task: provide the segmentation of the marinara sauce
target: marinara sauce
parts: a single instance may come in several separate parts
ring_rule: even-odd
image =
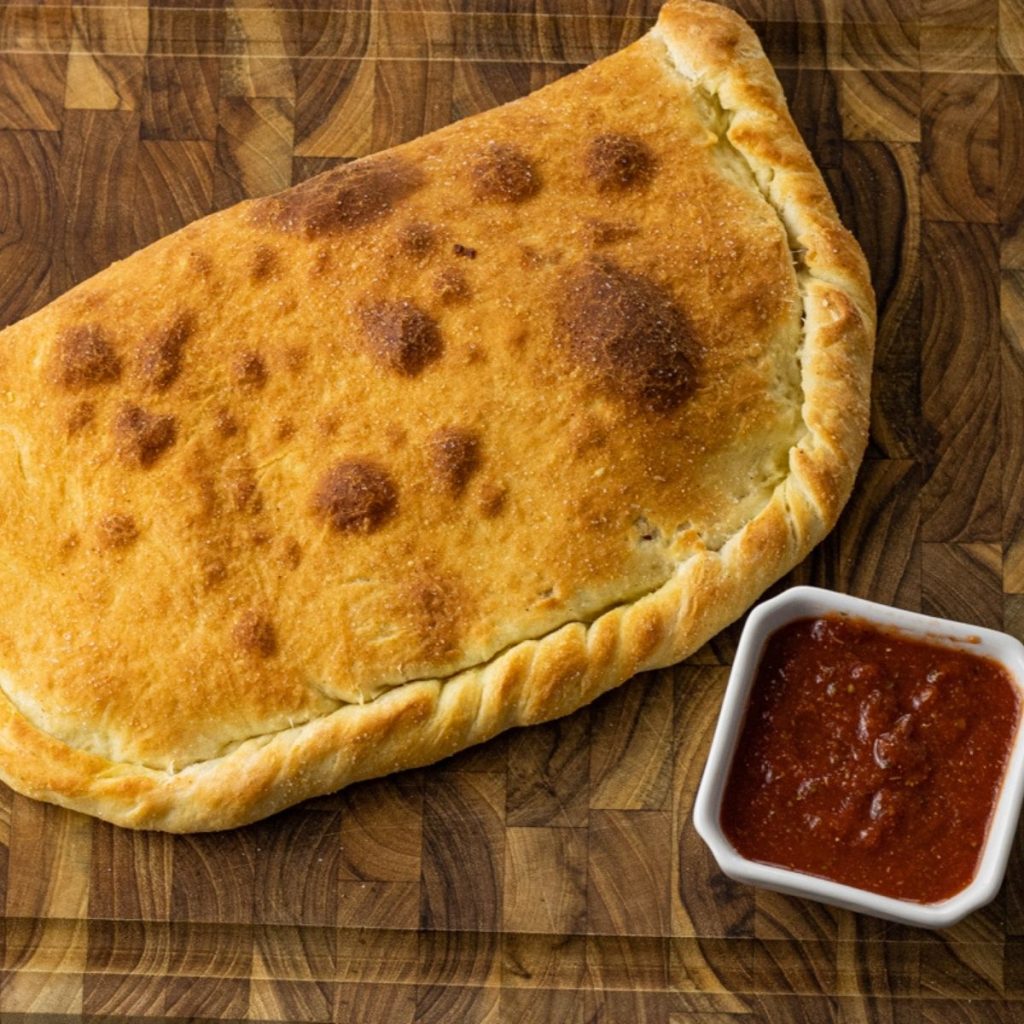
[[[769,638],[754,684],[745,721],[723,797],[720,825],[737,850],[749,859],[776,864],[888,896],[922,902],[940,901],[964,889],[974,876],[1021,714],[1021,697],[1005,670],[991,659],[906,637],[860,621],[836,616],[795,621]]]

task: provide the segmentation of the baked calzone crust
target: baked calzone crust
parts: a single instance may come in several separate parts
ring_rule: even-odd
[[[99,274],[0,336],[0,773],[16,790],[133,827],[196,831],[234,826],[357,780],[434,761],[510,727],[564,715],[639,671],[679,660],[738,615],[826,533],[847,497],[865,443],[874,312],[865,260],[838,217],[753,32],[733,13],[697,0],[670,0],[652,31],[627,49],[514,103],[199,221]]]

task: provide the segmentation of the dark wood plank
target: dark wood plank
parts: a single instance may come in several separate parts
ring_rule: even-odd
[[[639,810],[592,810],[590,819],[588,851],[587,930],[602,935],[670,935],[670,905],[672,850],[671,812]]]
[[[869,457],[920,458],[924,453],[924,425],[921,406],[921,274],[920,253],[921,233],[918,147],[910,143],[845,142],[841,172],[829,176],[842,217],[858,238],[868,259],[879,308],[873,381],[871,433]],[[876,215],[880,200],[886,211],[886,217]]]
[[[595,1024],[610,1024],[614,1021],[629,1021],[635,1024],[669,1024],[671,1000],[665,992],[633,992],[605,988],[583,994],[584,1015],[586,1020]]]
[[[312,927],[336,924],[338,862],[341,858],[340,829],[340,814],[301,807],[280,814],[251,828],[246,843],[261,852],[260,856],[252,861],[254,879],[252,920],[277,925],[303,924]]]
[[[163,1015],[166,1007],[165,994],[167,983],[165,978],[134,974],[86,973],[83,978],[82,995],[82,1014],[108,1017],[121,1016],[142,1019]]]
[[[19,1024],[35,1024],[42,1019],[49,1021],[66,1021],[70,1024],[76,1024],[81,1020],[82,992],[82,977],[73,973],[63,973],[55,976],[42,973],[21,971],[4,975],[0,989],[0,1004],[4,1009],[5,1021],[15,1021]]]
[[[850,914],[848,919],[841,927],[840,938],[836,946],[837,990],[842,996],[855,996],[863,1008],[869,1012],[868,1020],[892,1020],[892,1002],[898,999],[914,999],[920,992],[920,944],[912,941],[878,941],[859,919]],[[858,1003],[854,1003],[848,1008],[852,1010]]]
[[[778,74],[794,117],[801,126],[801,133],[817,164],[825,172],[842,164],[842,136],[837,83],[832,73],[826,69],[799,67],[791,70],[780,68]]]
[[[1002,337],[1000,373],[1002,394],[1000,430],[1004,467],[1002,478],[1002,506],[1003,514],[1002,535],[1005,539],[1002,585],[1005,593],[1024,594],[1024,271],[1007,271],[1000,276],[1000,302]]]
[[[169,921],[171,910],[171,873],[173,842],[169,836],[151,832],[137,833],[116,828],[106,823],[97,822],[93,825],[89,891],[89,914],[91,918],[127,922]]]
[[[5,919],[4,968],[11,975],[24,976],[39,975],[44,983],[46,979],[76,978],[79,993],[81,989],[81,975],[86,965],[89,923],[83,919],[51,918],[42,917],[30,918],[9,916]],[[17,987],[15,979],[9,976],[4,985]],[[26,976],[26,988],[35,992],[40,986],[29,984]],[[8,1003],[6,1009],[16,1009]]]
[[[556,934],[507,932],[502,937],[501,985],[503,989],[552,989],[578,991],[586,988],[589,982],[585,937],[581,936],[579,927]]]
[[[505,781],[503,776],[489,774],[439,772],[424,793],[422,884],[420,923],[424,929],[471,929],[477,932],[493,932],[499,929],[503,886]]]
[[[999,86],[996,77],[972,74],[929,74],[922,75],[921,117],[922,121],[922,208],[925,219],[996,223],[998,217],[997,196],[999,169]]]
[[[926,541],[997,541],[1000,535],[1000,485],[1001,463],[998,435],[999,386],[998,239],[992,226],[981,224],[925,223],[922,240],[923,330],[922,400],[930,451],[926,457],[931,469],[922,490],[922,539]]]
[[[930,997],[998,1000],[1003,997],[1003,949],[1000,943],[995,949],[989,944],[976,944],[952,941],[942,936],[937,936],[922,944],[920,964],[922,992]]]
[[[754,943],[743,939],[687,937],[672,940],[670,954],[670,964],[673,988],[686,994],[686,998],[678,1003],[679,1007],[695,1013],[716,1013],[741,1014],[748,1010],[743,995],[753,990]]]
[[[217,108],[219,97],[219,67],[216,58],[171,56],[151,52],[146,59],[146,85],[142,110],[142,135],[143,139],[212,141],[216,135],[218,120]]]
[[[644,675],[632,681],[632,685],[613,691],[593,706],[590,747],[590,806],[594,809],[641,810],[665,810],[671,805],[671,755],[674,737],[672,728],[674,693],[671,673],[665,672]]]
[[[148,17],[148,49],[150,54],[164,54],[176,57],[216,56],[223,51],[225,17],[222,3],[215,2],[198,5],[183,1],[178,3],[149,4]]]
[[[502,922],[504,931],[515,933],[537,932],[554,935],[580,935],[584,930],[587,908],[587,833],[585,829],[527,827],[507,829]]]
[[[856,24],[865,23],[875,23],[885,26],[910,21],[920,21],[922,0],[848,0],[842,6],[842,19]]]
[[[520,61],[505,62],[476,61],[463,59],[456,64],[453,77],[452,120],[456,120],[514,100],[576,69],[579,65],[560,65],[554,66]]]
[[[180,976],[172,978],[167,982],[165,993],[165,1005],[167,1016],[174,1018],[191,1018],[222,1019],[228,1017],[241,1017],[245,1015],[248,1007],[250,982],[248,978],[227,978],[203,975],[194,977]]]
[[[934,615],[996,629],[1001,628],[1003,622],[1001,577],[1002,557],[999,544],[976,543],[972,544],[924,544],[922,552],[922,610]]]
[[[920,22],[906,15],[904,4],[881,1],[872,3],[868,0],[864,6],[870,6],[872,15],[884,6],[889,11],[905,12],[892,18],[861,19],[855,11],[846,11],[842,23],[842,60],[844,65],[859,69],[916,72],[920,66]]]
[[[373,127],[370,137],[370,149],[375,152],[410,140],[446,125],[451,119],[453,66],[450,61],[424,62],[412,60],[378,61],[376,66],[373,87]]]
[[[245,830],[223,833],[196,834],[176,837],[173,844],[171,878],[171,917],[177,922],[213,922],[239,924],[253,922],[256,897],[256,847]],[[260,869],[265,870],[265,861],[260,858]]]
[[[896,1004],[895,1021],[899,1024],[964,1024],[1014,1024],[1020,1017],[1024,1004],[1018,1001],[1011,1002],[997,999],[978,999],[971,996],[953,1000],[930,1000],[911,1005]]]
[[[755,990],[761,993],[812,995],[829,995],[836,991],[836,959],[834,942],[804,938],[773,937],[769,939],[756,940],[753,946],[752,972]]]
[[[483,1021],[497,1006],[501,965],[500,953],[501,937],[495,932],[422,931],[419,937],[420,950],[417,983],[415,987],[415,1022],[438,1022],[449,1020]]]
[[[304,4],[297,23],[299,52],[305,63],[311,63],[313,59],[320,58],[334,61],[376,55],[377,49],[377,16],[372,11],[370,0],[355,0],[343,8],[319,4]]]
[[[219,96],[275,97],[294,99],[296,88],[296,56],[299,51],[300,21],[276,4],[259,6],[232,2],[226,7],[224,17],[224,54],[220,64]]]
[[[86,967],[89,974],[125,977],[141,976],[164,977],[168,970],[171,958],[171,926],[162,922],[104,919],[97,916],[88,921]]]
[[[919,544],[921,475],[919,466],[912,461],[889,459],[881,460],[869,459],[861,466],[855,492],[839,524],[839,570],[832,583],[845,592],[915,610],[921,607],[921,549]]]
[[[1004,958],[1007,992],[1011,988],[1009,979],[1012,973],[1019,981],[1024,982],[1024,967],[1013,958],[1019,955],[1021,947],[1010,947],[1010,940],[1024,939],[1024,832],[1018,829],[1012,849],[1002,894],[1005,915],[1004,928],[1007,943]],[[1024,602],[1017,598],[1008,598],[1006,602],[1016,601],[1018,614],[1016,630],[1009,621],[1003,627],[1021,639],[1024,633],[1020,626],[1024,621]],[[1018,994],[1024,994],[1024,985],[1018,984],[1015,990]]]
[[[693,825],[691,812],[693,796],[699,784],[728,675],[727,667],[707,666],[677,670],[674,728],[676,742],[673,784],[674,801],[672,833],[676,847],[672,859],[673,868],[672,891],[673,935],[734,939],[753,935],[754,895],[750,888],[733,882],[721,873]]]
[[[499,1012],[501,1020],[516,1021],[522,1024],[548,1024],[552,1021],[557,1021],[561,1024],[585,1024],[587,1019],[584,1015],[584,1001],[581,993],[576,991],[535,989],[523,990],[508,988],[501,991]]]
[[[63,920],[85,920],[88,916],[89,888],[92,847],[91,839],[94,822],[82,815],[66,812],[55,806],[41,803],[19,795],[15,797],[11,808],[5,912],[10,918],[24,918],[30,921]]]
[[[921,5],[920,10],[922,18],[935,25],[952,27],[971,28],[981,24],[993,24],[998,16],[998,0],[920,0]]]
[[[845,70],[837,73],[839,84],[839,105],[842,117],[843,138],[845,142],[865,140],[916,143],[921,139],[920,108],[920,75],[916,72],[869,68]]]
[[[998,65],[1001,71],[1016,72],[1024,72],[1024,13],[1014,0],[999,0],[997,24],[998,44]]]
[[[1004,961],[1004,990],[1007,996],[1016,1003],[1024,999],[1024,936],[1017,935],[1007,940]]]
[[[0,7],[0,52],[67,52],[70,43],[72,18],[74,13],[69,5],[47,5],[37,6],[25,3],[8,3]]]
[[[408,1024],[416,1019],[417,1012],[416,989],[410,986],[378,985],[344,985],[336,987],[336,996],[332,1009],[331,1020],[351,1021],[355,1024]]]
[[[413,1024],[442,1024],[454,1020],[464,1021],[468,1024],[482,1024],[489,1019],[493,1019],[498,1009],[499,999],[499,990],[492,988],[475,988],[450,986],[440,987],[417,986]]]
[[[509,826],[583,826],[588,822],[588,784],[590,749],[589,744],[591,713],[589,707],[564,719],[527,729],[517,730],[509,735],[507,746],[507,770],[506,821]]]
[[[836,66],[841,59],[842,36],[841,19],[809,16],[796,18],[791,16],[771,17],[769,11],[762,11],[748,19],[757,33],[767,56],[777,70],[784,71],[791,69],[822,70]],[[808,10],[821,10],[813,2],[807,5]]]
[[[214,175],[214,206],[220,208],[245,199],[271,194],[288,187],[292,179],[293,113],[291,102],[285,98],[227,97],[220,103],[216,145],[216,161]]]
[[[286,978],[254,979],[249,982],[248,994],[248,1014],[254,1019],[302,1022],[318,1022],[331,1019],[335,1005],[340,1002],[339,986],[325,981],[308,981]]]
[[[300,64],[295,105],[295,155],[301,157],[359,157],[373,151],[371,144],[375,94],[375,66],[371,60],[313,61]]]
[[[57,136],[47,132],[0,130],[0,218],[7,227],[0,236],[0,326],[5,326],[43,306],[52,296],[51,273],[53,236],[57,230],[59,141]]]
[[[1024,176],[1014,172],[1024,163],[1024,78],[1019,75],[1004,75],[999,78],[1000,175],[998,199],[998,211],[1001,234],[1001,265],[1005,268],[1024,269]]]
[[[136,244],[141,247],[180,228],[213,210],[214,151],[209,142],[183,142],[143,141],[139,146],[135,178],[132,225]]]
[[[338,875],[356,880],[408,882],[418,882],[421,876],[423,781],[421,774],[407,773],[400,776],[375,781],[339,794],[341,860]]]
[[[252,951],[251,976],[254,981],[285,979],[306,983],[335,982],[351,972],[351,965],[347,960],[343,969],[339,956],[339,936],[344,934],[328,928],[314,927],[302,924],[287,926],[260,926],[255,930]],[[378,945],[375,952],[382,953],[382,947]]]
[[[663,937],[622,933],[617,935],[589,935],[586,942],[586,959],[589,976],[594,987],[605,990],[666,991],[672,987],[672,941]]]
[[[141,107],[146,85],[144,56],[148,45],[148,18],[145,8],[87,7],[77,6],[68,10],[71,17],[71,38],[66,72],[65,109],[108,109],[135,110]]]
[[[59,191],[58,227],[51,273],[53,291],[61,293],[133,251],[132,214],[134,194],[134,170],[138,153],[139,115],[131,111],[69,110],[64,117],[62,127],[62,144],[57,178]]]
[[[66,60],[60,53],[0,53],[0,129],[58,131],[63,125],[63,103],[65,90]]]
[[[984,21],[966,25],[926,24],[922,25],[920,36],[920,47],[922,67],[930,72],[984,73],[995,74],[998,68],[997,49],[997,31],[994,17]]]

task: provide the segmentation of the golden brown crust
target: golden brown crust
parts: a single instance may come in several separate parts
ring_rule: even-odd
[[[25,391],[0,417],[0,473],[10,487],[1,512],[10,538],[41,537],[28,553],[5,547],[7,604],[0,619],[0,773],[18,790],[130,826],[182,831],[231,827],[357,780],[434,761],[506,729],[566,714],[641,670],[678,661],[729,622],[823,537],[847,498],[865,442],[874,311],[867,270],[791,120],[775,77],[750,29],[734,14],[699,0],[670,0],[652,33],[626,51],[527,99],[255,204],[244,204],[161,241],[5,333],[0,373]],[[176,274],[172,306],[159,295],[137,314],[117,298],[162,274]],[[34,620],[48,602],[69,620],[64,634]],[[328,303],[336,332],[319,335],[308,309]],[[590,148],[556,156],[583,126]],[[155,615],[167,636],[140,635]],[[549,134],[555,156],[532,143]],[[475,230],[481,216],[499,242]],[[140,328],[131,342],[118,324]]]

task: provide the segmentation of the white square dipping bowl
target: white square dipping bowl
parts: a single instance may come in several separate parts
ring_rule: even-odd
[[[1002,884],[1024,796],[1024,726],[1020,719],[996,804],[974,878],[965,889],[942,901],[929,903],[887,897],[805,873],[749,859],[739,854],[723,833],[720,823],[720,808],[735,749],[743,727],[748,700],[767,639],[779,628],[797,619],[834,614],[866,621],[900,634],[987,657],[1002,665],[1024,699],[1024,646],[1015,638],[997,631],[923,615],[813,587],[795,587],[753,608],[742,634],[694,808],[694,826],[711,851],[723,873],[738,881],[903,923],[928,928],[947,928],[992,900]]]

